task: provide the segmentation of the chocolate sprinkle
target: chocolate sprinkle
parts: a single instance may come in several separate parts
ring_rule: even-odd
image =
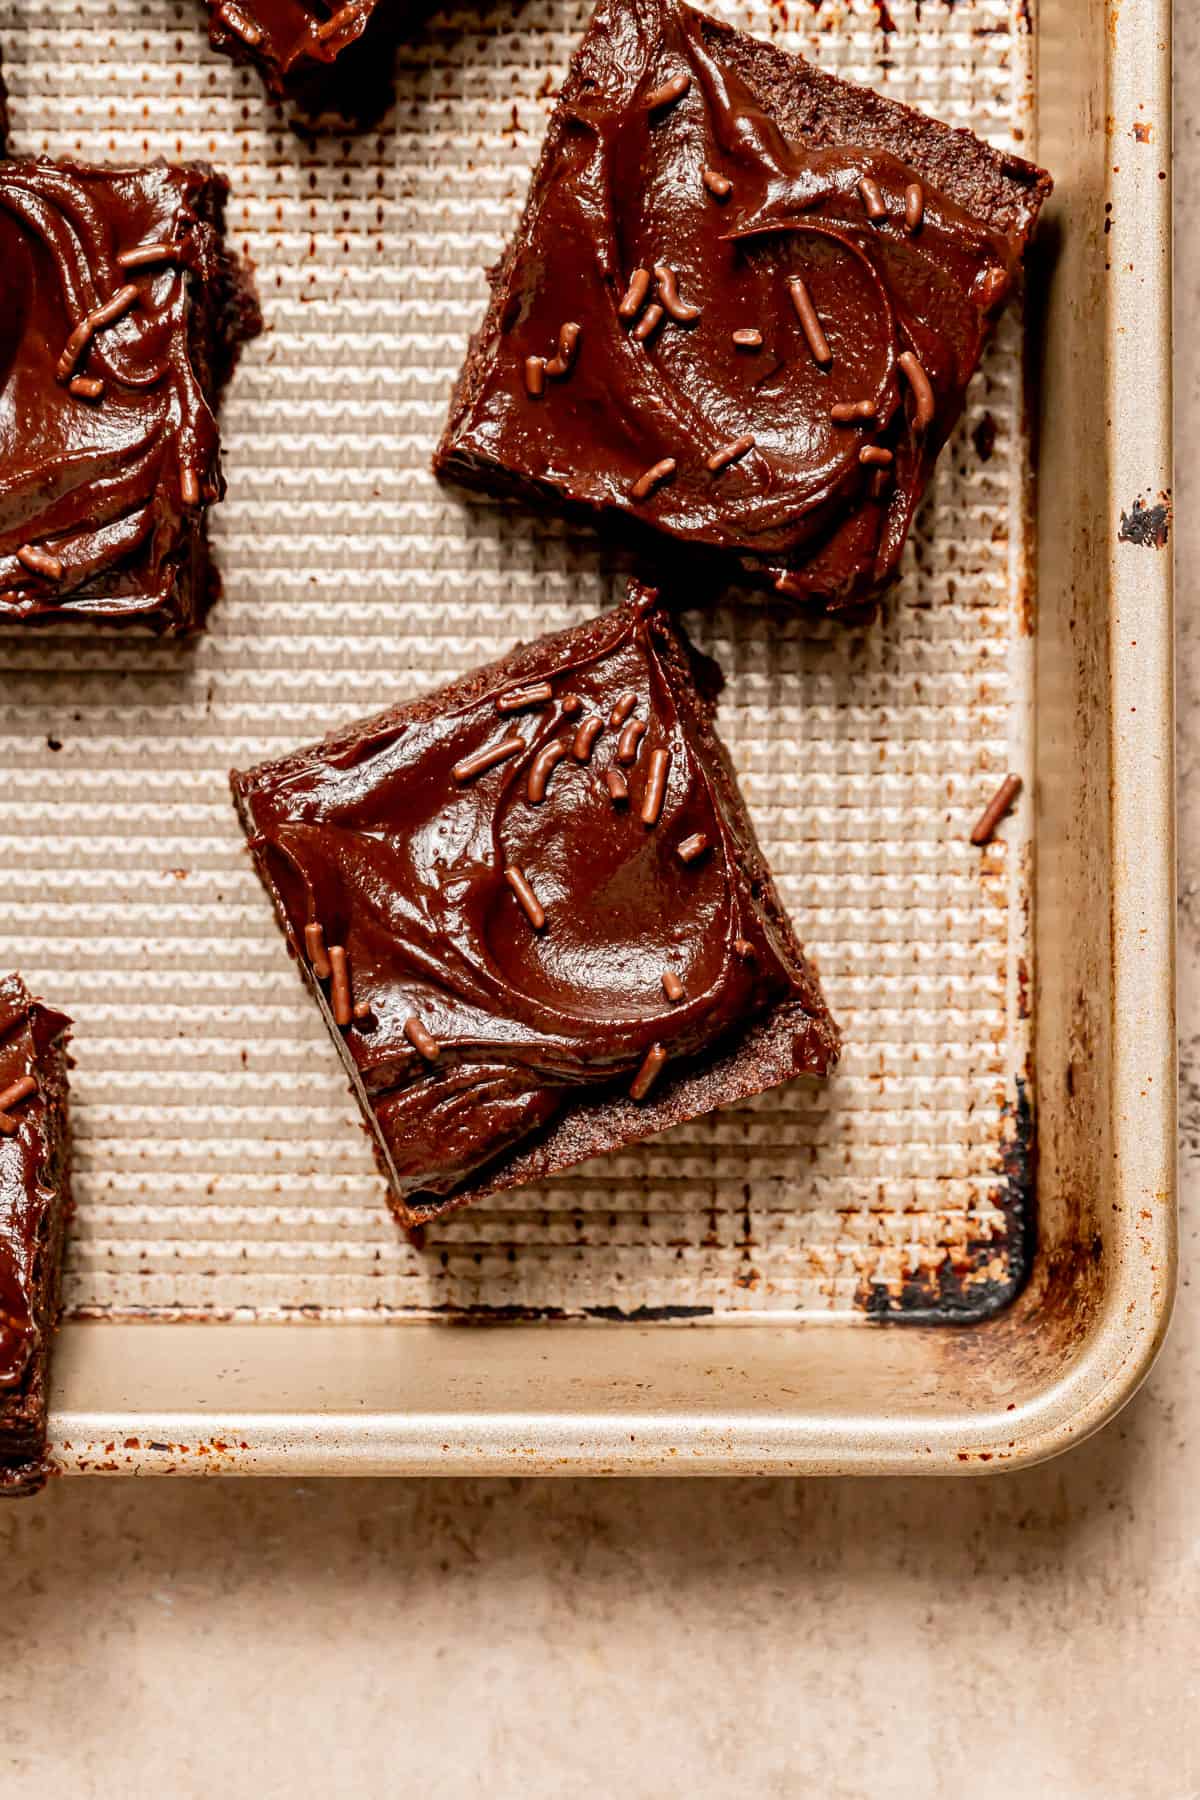
[[[636,1101],[642,1100],[649,1091],[667,1061],[667,1051],[661,1043],[655,1043],[648,1050],[630,1088],[630,1097]]]
[[[531,804],[539,804],[544,800],[549,780],[554,768],[568,753],[568,745],[560,740],[554,740],[543,747],[537,754],[531,766],[527,783],[527,797]]]
[[[757,349],[762,346],[763,340],[761,331],[755,328],[740,328],[732,332],[732,341],[738,348]]]
[[[131,250],[118,254],[115,260],[118,266],[124,269],[132,269],[167,261],[175,261],[180,254],[181,246],[169,241],[163,240],[148,243]]]
[[[873,177],[864,176],[858,184],[858,190],[868,216],[874,222],[887,217],[887,207],[881,189]]]
[[[361,7],[356,0],[348,0],[348,3],[343,5],[332,15],[316,27],[316,35],[319,41],[325,42],[361,14]]]
[[[912,182],[905,189],[905,227],[910,234],[915,233],[922,225],[924,213],[924,191],[920,182]]]
[[[989,307],[995,304],[1008,292],[1009,278],[1003,269],[995,265],[984,272],[977,278],[974,290],[982,304]]]
[[[495,702],[495,710],[502,715],[548,702],[553,699],[553,689],[548,681],[522,688],[512,689],[498,697]]]
[[[859,451],[859,462],[866,466],[883,468],[891,466],[894,459],[892,451],[884,446],[872,445],[866,445]]]
[[[181,499],[185,505],[194,506],[198,504],[200,499],[200,485],[195,469],[185,464],[180,471],[180,487]]]
[[[634,718],[628,721],[623,728],[619,739],[616,753],[618,761],[627,764],[636,762],[640,740],[647,728],[645,721]]]
[[[690,836],[681,842],[677,849],[677,856],[686,864],[696,860],[706,852],[709,847],[709,841],[706,835],[698,832]]]
[[[643,306],[650,289],[651,279],[650,272],[641,266],[633,271],[626,291],[617,308],[618,318],[627,323],[635,319]]]
[[[306,952],[315,975],[320,979],[328,979],[331,973],[331,966],[325,943],[323,925],[319,922],[309,922],[304,929],[304,937]]]
[[[559,330],[557,355],[545,364],[545,373],[554,378],[560,378],[569,373],[576,356],[581,335],[581,326],[574,322],[564,322]]]
[[[103,396],[105,385],[103,379],[78,376],[74,376],[68,383],[69,392],[76,397],[89,400],[99,399]]]
[[[651,754],[640,816],[642,823],[648,827],[656,825],[661,815],[670,765],[670,752],[664,748],[656,748]]]
[[[733,948],[736,954],[744,960],[751,960],[755,956],[754,947],[747,939],[738,937],[733,943]]]
[[[353,1019],[353,1004],[348,957],[344,946],[329,946],[328,955],[331,969],[330,984],[330,1004],[335,1023],[342,1028],[349,1026]]]
[[[687,93],[691,84],[691,75],[685,71],[670,78],[646,97],[645,108],[649,113],[675,103]]]
[[[604,728],[603,721],[598,715],[590,715],[580,723],[573,742],[571,752],[574,758],[581,763],[586,763],[590,758],[595,741]]]
[[[638,500],[645,498],[659,485],[674,476],[677,466],[674,458],[663,458],[642,473],[630,489],[631,497]]]
[[[413,1014],[406,1019],[402,1028],[405,1037],[426,1060],[432,1062],[436,1061],[440,1054],[440,1045],[428,1030],[417,1015]]]
[[[658,302],[654,302],[646,310],[642,317],[634,327],[631,335],[635,341],[641,343],[646,341],[658,327],[665,315],[665,310]]]
[[[218,15],[251,48],[258,46],[262,40],[262,31],[237,8],[227,2],[218,7]]]
[[[628,798],[628,784],[626,778],[620,770],[611,768],[606,772],[605,779],[610,797],[614,804],[626,802]]]
[[[741,458],[755,447],[756,441],[752,435],[747,434],[722,446],[706,459],[706,467],[710,472],[717,473]]]
[[[131,283],[117,290],[108,301],[96,308],[75,326],[68,339],[56,368],[57,379],[64,383],[68,381],[82,352],[96,331],[118,320],[135,305],[139,297],[137,288]]]
[[[927,373],[914,352],[905,350],[897,359],[912,389],[915,402],[914,426],[919,431],[924,431],[935,417],[936,406],[934,392]]]
[[[670,970],[662,972],[661,980],[662,986],[668,1000],[674,1002],[683,998],[685,991],[684,986],[677,974]]]
[[[546,359],[537,355],[530,355],[525,358],[524,367],[524,375],[526,390],[531,398],[540,398],[544,394],[546,366]]]
[[[533,929],[539,931],[545,927],[546,915],[523,872],[519,867],[512,865],[505,869],[505,879],[515,895]]]
[[[577,715],[582,710],[583,702],[579,694],[569,693],[562,697],[560,704],[562,713],[569,716]]]
[[[452,768],[452,777],[458,783],[464,783],[524,750],[526,746],[523,738],[519,736],[512,738],[507,738],[462,760]]]
[[[38,1086],[36,1078],[31,1075],[24,1075],[0,1091],[0,1112],[6,1113],[37,1092]]]
[[[1022,788],[1022,782],[1020,777],[1010,773],[1005,778],[980,817],[970,835],[970,843],[976,847],[984,847],[992,840],[997,826],[1010,810]]]
[[[57,558],[35,545],[22,545],[16,552],[18,561],[30,572],[58,582],[63,574],[62,564]]]
[[[719,201],[727,198],[732,191],[732,182],[726,177],[711,168],[705,168],[702,173],[703,184],[710,194]]]
[[[611,727],[615,729],[623,725],[636,706],[637,702],[637,695],[635,691],[629,690],[619,696],[612,709],[609,721]]]
[[[822,367],[832,362],[832,355],[818,315],[803,279],[798,275],[794,275],[787,281],[794,308],[814,359]]]
[[[701,317],[701,308],[683,300],[679,293],[676,272],[668,265],[655,265],[654,272],[658,297],[667,312],[675,322],[688,323]]]
[[[874,401],[867,399],[857,401],[837,403],[830,410],[830,418],[833,423],[846,424],[861,420],[869,420],[876,416],[876,405]]]

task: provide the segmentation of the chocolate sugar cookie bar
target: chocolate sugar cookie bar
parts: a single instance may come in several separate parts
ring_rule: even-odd
[[[45,1451],[50,1344],[57,1318],[63,1245],[70,1202],[67,1128],[67,1042],[70,1020],[31,997],[19,975],[0,977],[0,1498],[34,1493],[46,1479]]]
[[[492,279],[491,303],[459,378],[434,467],[443,478],[673,546],[706,553],[709,564],[827,610],[862,609],[895,577],[910,523],[998,312],[1011,292],[1050,180],[1042,170],[671,0],[599,0],[556,107],[519,227]]]
[[[839,1037],[764,863],[713,721],[719,672],[689,648],[651,590],[636,588],[617,612],[530,645],[431,696],[333,734],[321,744],[231,778],[253,855],[289,943],[343,1056],[403,1223],[419,1223],[495,1191],[533,1181],[799,1075],[828,1073],[838,1058]]]
[[[120,169],[38,159],[0,162],[0,382],[0,622],[76,619],[143,623],[162,633],[187,632],[200,625],[217,588],[208,552],[206,510],[223,492],[216,413],[221,388],[242,341],[261,325],[249,280],[222,242],[226,182],[206,166]]]

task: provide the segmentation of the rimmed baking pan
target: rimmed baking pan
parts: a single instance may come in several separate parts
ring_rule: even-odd
[[[229,493],[214,534],[227,585],[207,635],[188,647],[78,631],[1,638],[0,957],[78,1017],[76,1224],[56,1371],[52,1450],[67,1472],[951,1471],[1011,1466],[1053,1453],[1101,1424],[1138,1384],[1166,1327],[1174,1278],[1168,9],[1162,0],[1042,0],[827,1],[795,18],[738,0],[728,18],[1045,162],[1058,182],[1030,275],[1026,319],[1005,321],[924,510],[904,579],[879,625],[846,630],[733,609],[691,622],[730,676],[721,718],[762,836],[848,1038],[845,1068],[825,1091],[800,1086],[404,1240],[391,1224],[349,1096],[244,858],[223,774],[433,683],[528,634],[601,609],[622,572],[592,539],[437,491],[426,463],[491,261],[515,219],[550,101],[585,12],[567,1],[436,17],[400,51],[395,111],[365,137],[295,133],[254,81],[205,49],[197,7],[0,2],[15,147],[111,159],[207,154],[231,174],[233,237],[256,261],[269,330],[246,354],[223,416]],[[969,845],[970,824],[1009,768],[1026,778],[1020,806],[984,852]]]

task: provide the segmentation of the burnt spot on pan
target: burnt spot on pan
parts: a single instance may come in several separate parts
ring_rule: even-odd
[[[969,1239],[927,1274],[907,1278],[899,1289],[878,1281],[865,1282],[856,1296],[856,1303],[870,1318],[887,1323],[918,1324],[976,1324],[999,1313],[1018,1296],[1030,1272],[1036,1235],[1036,1154],[1035,1127],[1026,1079],[1017,1077],[1015,1102],[1004,1109],[999,1192],[996,1197],[1004,1219],[1004,1229],[983,1239]],[[993,1272],[1000,1258],[1006,1271],[999,1280]]]
[[[1171,505],[1165,498],[1153,506],[1146,506],[1139,497],[1129,512],[1122,512],[1119,533],[1120,541],[1143,547],[1158,549],[1165,548],[1168,542],[1171,519]]]

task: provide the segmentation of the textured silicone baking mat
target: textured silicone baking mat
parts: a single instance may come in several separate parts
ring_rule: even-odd
[[[730,678],[721,717],[755,820],[848,1041],[842,1072],[826,1089],[798,1084],[547,1185],[507,1195],[429,1229],[420,1248],[395,1229],[336,1056],[301,988],[252,871],[228,800],[225,773],[436,683],[533,632],[570,623],[606,606],[622,586],[619,563],[592,540],[520,514],[448,498],[427,471],[454,372],[484,303],[484,273],[516,219],[545,120],[588,9],[571,0],[438,14],[400,50],[395,109],[365,137],[299,135],[256,79],[208,50],[198,0],[0,0],[14,150],[110,160],[206,156],[231,177],[230,236],[256,264],[268,330],[246,353],[222,414],[229,496],[213,520],[226,591],[206,635],[186,646],[85,629],[0,634],[0,959],[76,1016],[76,1217],[66,1293],[74,1311],[201,1314],[483,1308],[612,1313],[843,1311],[999,1292],[1015,1272],[1025,1060],[1029,873],[1019,814],[986,852],[969,847],[969,827],[1006,769],[1026,766],[1029,625],[1019,323],[1005,321],[925,505],[903,582],[879,625],[853,631],[741,610],[689,621]],[[1033,43],[1028,0],[742,0],[713,10],[847,75],[1026,152]]]

